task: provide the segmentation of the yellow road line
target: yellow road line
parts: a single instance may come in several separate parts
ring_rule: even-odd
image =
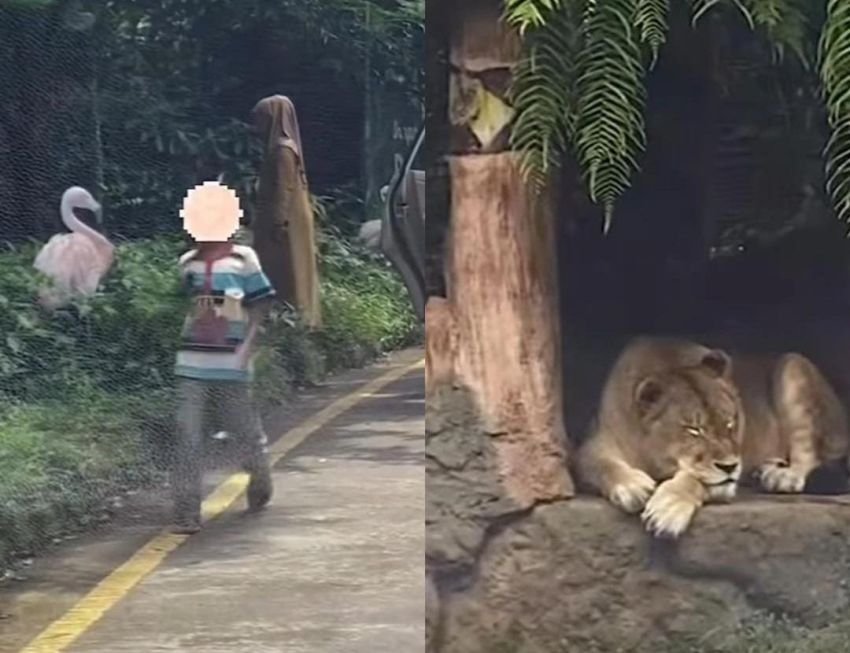
[[[91,627],[166,559],[168,555],[184,543],[190,537],[165,531],[153,538],[124,563],[113,571],[65,613],[22,649],[19,653],[58,653],[65,650]],[[335,401],[283,435],[270,449],[271,460],[274,464],[323,426],[365,399],[372,397],[381,389],[412,371],[424,367],[424,359],[414,364],[396,367],[362,386],[358,390]],[[204,522],[214,519],[226,511],[243,494],[248,482],[248,474],[240,473],[231,476],[221,483],[204,501],[202,509]]]

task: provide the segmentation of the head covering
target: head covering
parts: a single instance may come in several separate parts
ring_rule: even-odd
[[[306,177],[306,168],[304,160],[301,135],[296,112],[294,105],[288,97],[281,95],[274,95],[262,99],[257,103],[252,111],[253,123],[265,140],[266,151],[269,152],[274,148],[282,145],[294,151],[299,160],[302,172]]]

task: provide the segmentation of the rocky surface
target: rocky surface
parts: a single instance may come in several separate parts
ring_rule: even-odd
[[[435,567],[446,573],[459,577],[467,573],[477,557],[489,529],[514,515],[527,512],[507,497],[496,474],[497,460],[490,436],[485,432],[470,394],[464,390],[442,386],[429,396],[426,411],[426,531],[427,555]]]
[[[818,502],[745,499],[732,505],[707,507],[697,517],[691,531],[677,545],[652,541],[634,519],[621,514],[599,499],[578,498],[568,502],[539,507],[488,539],[468,585],[442,588],[439,653],[489,653],[501,650],[526,653],[654,651],[665,645],[700,639],[705,645],[728,637],[744,620],[764,612],[787,616],[806,625],[819,625],[850,607],[850,500]]]
[[[435,584],[431,575],[426,573],[425,598],[425,645],[426,653],[436,653],[436,648],[439,637],[437,629],[439,622],[439,598]]]
[[[428,650],[437,653],[660,653],[668,645],[698,640],[699,651],[730,636],[749,618],[766,613],[785,616],[805,625],[818,626],[850,607],[850,497],[831,498],[743,496],[733,504],[707,507],[699,512],[689,532],[677,544],[652,540],[642,529],[637,518],[624,515],[600,499],[584,497],[523,510],[506,499],[492,470],[492,442],[479,426],[474,408],[463,391],[438,391],[430,400],[426,418],[427,484]]]

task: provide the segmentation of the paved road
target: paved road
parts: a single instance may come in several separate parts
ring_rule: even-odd
[[[422,356],[420,351],[408,351],[383,366],[342,376],[289,411],[276,430],[282,433],[342,396],[359,402],[324,425],[285,455],[275,468],[276,498],[268,510],[255,516],[243,514],[241,501],[173,551],[65,650],[74,653],[145,653],[188,651],[203,653],[416,653],[424,650],[424,394],[422,369],[412,371],[363,398],[356,397],[361,385],[394,368],[408,367]],[[37,651],[53,653],[57,648],[23,647],[75,604],[101,580],[158,533],[156,520],[166,517],[163,497],[153,497],[147,509],[138,505],[144,524],[125,523],[61,549],[35,564],[30,580],[0,591],[0,652]]]

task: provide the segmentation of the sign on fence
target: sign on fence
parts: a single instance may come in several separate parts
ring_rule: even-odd
[[[381,204],[380,191],[383,186],[389,183],[395,170],[400,168],[414,144],[419,129],[424,119],[424,107],[420,99],[412,99],[408,93],[373,87],[366,94],[366,119],[364,139],[364,199],[368,214],[373,218],[380,218],[379,208]]]

